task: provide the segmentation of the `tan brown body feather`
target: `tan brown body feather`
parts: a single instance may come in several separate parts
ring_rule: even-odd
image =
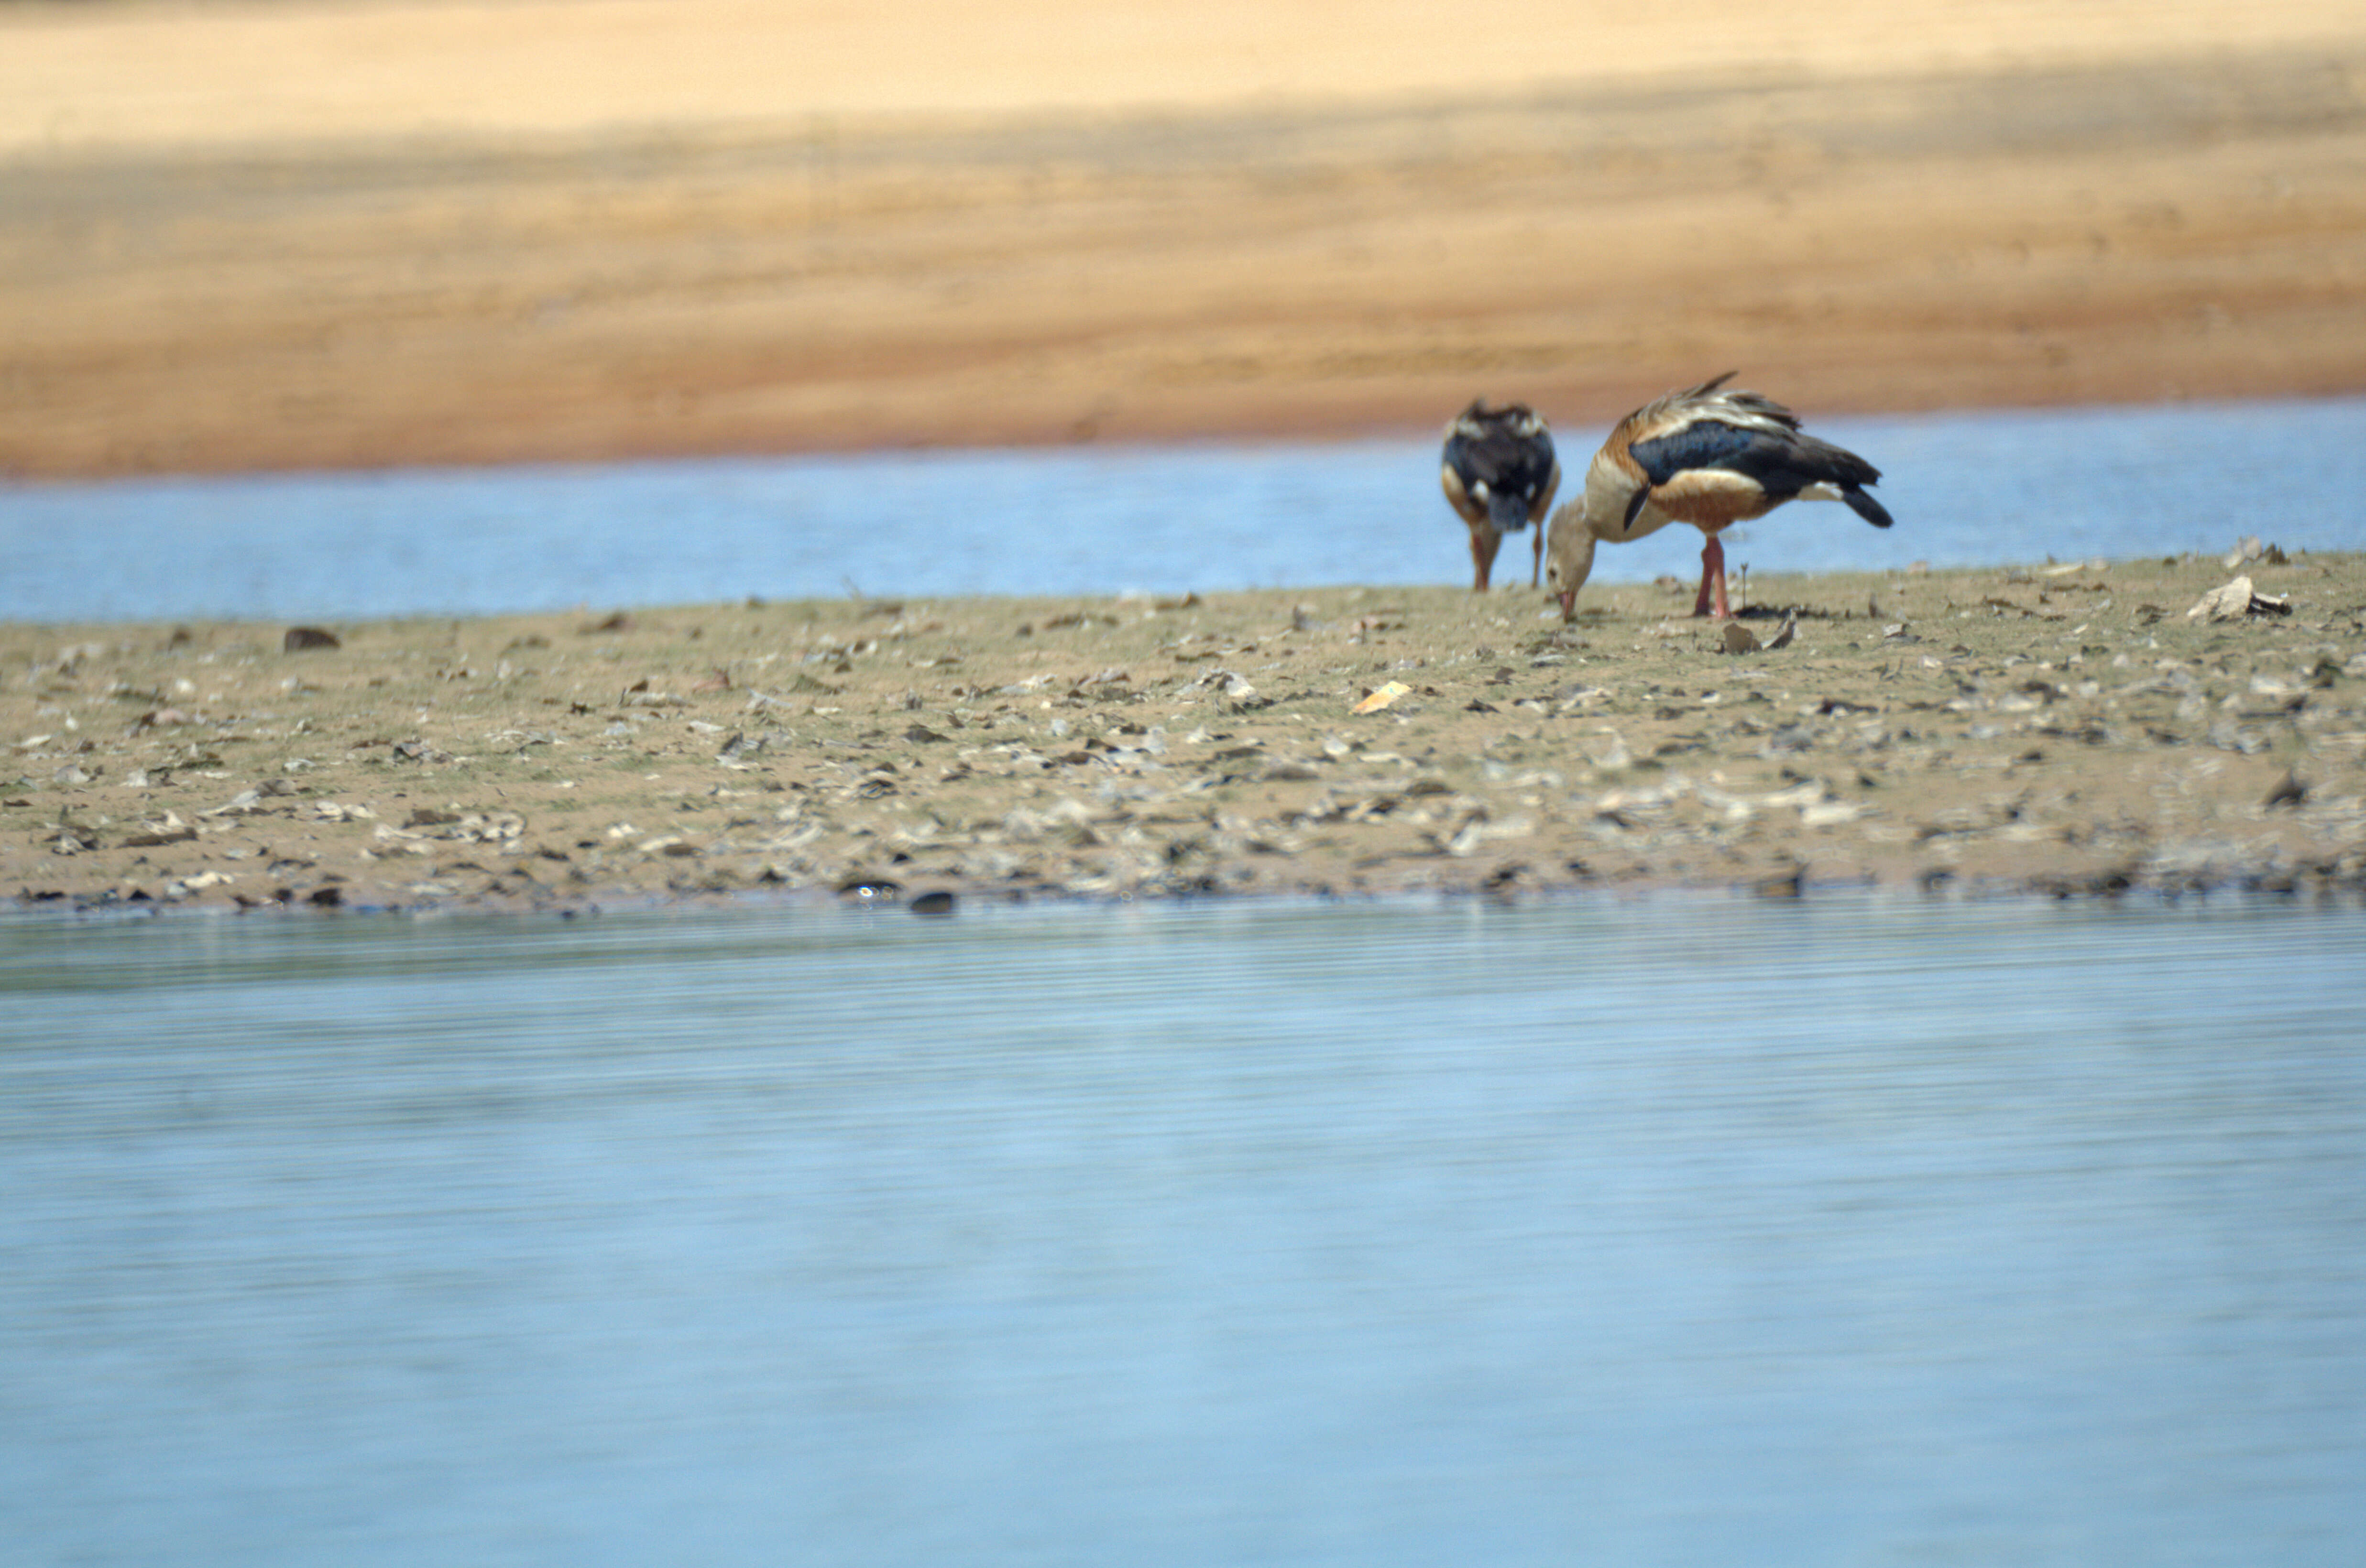
[[[1575,595],[1591,571],[1597,543],[1636,539],[1673,522],[1691,523],[1706,535],[1696,615],[1729,616],[1720,532],[1797,498],[1842,500],[1876,527],[1890,526],[1889,515],[1863,490],[1880,477],[1878,470],[1858,455],[1807,434],[1790,409],[1755,392],[1721,389],[1731,374],[1663,395],[1620,420],[1588,465],[1584,494],[1553,518],[1547,547],[1550,587],[1561,599],[1564,619],[1573,614]]]

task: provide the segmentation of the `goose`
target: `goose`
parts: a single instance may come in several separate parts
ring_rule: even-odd
[[[1560,485],[1560,472],[1546,421],[1527,405],[1514,403],[1493,409],[1478,398],[1446,427],[1441,472],[1441,485],[1452,508],[1468,524],[1476,592],[1485,592],[1503,535],[1540,525],[1532,547],[1531,588],[1537,586],[1543,547],[1542,523]]]
[[[1840,500],[1875,527],[1891,528],[1894,519],[1864,487],[1881,478],[1875,465],[1854,454],[1805,433],[1792,410],[1755,392],[1722,389],[1734,371],[1700,385],[1665,393],[1619,421],[1588,467],[1583,498],[1562,508],[1549,524],[1548,586],[1560,599],[1564,622],[1573,616],[1576,595],[1590,574],[1598,542],[1625,543],[1681,521],[1705,533],[1702,576],[1693,615],[1729,617],[1720,532],[1734,523],[1758,518],[1792,499]]]

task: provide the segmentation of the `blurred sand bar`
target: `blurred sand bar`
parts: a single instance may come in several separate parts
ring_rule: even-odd
[[[1666,385],[1729,368],[1815,410],[2326,393],[2366,386],[2366,10],[2339,5],[1835,5],[1774,12],[1725,0],[1617,8],[1510,2],[1483,14],[1410,5],[1217,4],[828,6],[716,0],[511,4],[17,6],[0,18],[0,472],[43,475],[562,458],[872,445],[1323,433],[1433,425],[1474,393],[1530,398],[1561,422],[1606,420]]]

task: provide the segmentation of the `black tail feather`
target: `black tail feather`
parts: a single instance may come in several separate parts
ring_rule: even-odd
[[[1874,527],[1886,529],[1893,526],[1893,518],[1879,502],[1861,489],[1850,487],[1842,491],[1842,498],[1848,506]]]
[[[1528,527],[1529,502],[1522,497],[1507,490],[1491,490],[1488,499],[1488,510],[1491,521],[1502,533],[1517,533]]]

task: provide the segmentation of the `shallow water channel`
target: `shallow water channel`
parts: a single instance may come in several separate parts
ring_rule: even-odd
[[[1468,583],[1464,532],[1439,493],[1437,440],[939,453],[0,486],[0,622],[387,617],[867,595],[1177,593],[1306,585]],[[1763,573],[2019,564],[2225,551],[2247,534],[2295,550],[2366,549],[2366,398],[2306,401],[1962,413],[1811,420],[1817,432],[1863,452],[1885,471],[1879,492],[1898,525],[1876,532],[1835,505],[1797,505],[1727,534],[1729,559]],[[1681,527],[1601,553],[1594,577],[1608,582],[1697,576],[1699,536]],[[1560,438],[1572,498],[1601,431],[1563,430]],[[1497,580],[1526,579],[1527,550],[1512,543]]]
[[[1981,904],[1849,895],[1785,903],[1672,893],[1642,902],[972,908],[949,920],[802,907],[577,918],[5,920],[0,950],[0,1558],[15,1563],[2349,1563],[2366,1521],[2366,916],[2271,903]]]

